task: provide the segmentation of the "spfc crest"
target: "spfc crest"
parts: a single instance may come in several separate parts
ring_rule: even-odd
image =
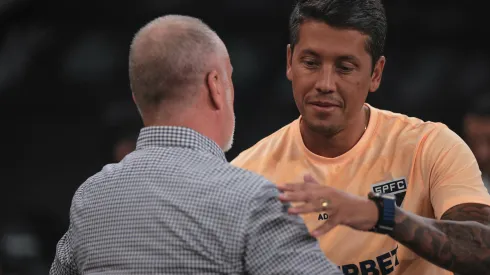
[[[376,193],[389,194],[394,195],[396,199],[396,204],[400,207],[404,199],[407,189],[407,183],[405,178],[401,178],[397,179],[385,182],[373,184],[372,187],[372,191]]]

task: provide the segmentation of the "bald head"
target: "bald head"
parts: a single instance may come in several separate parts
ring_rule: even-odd
[[[169,15],[155,19],[139,30],[135,36],[131,45],[129,60],[129,72],[131,87],[140,111],[149,112],[166,103],[172,106],[190,105],[196,97],[199,85],[204,84],[207,73],[217,68],[219,62],[228,56],[225,46],[216,33],[200,20],[192,17],[176,15]]]

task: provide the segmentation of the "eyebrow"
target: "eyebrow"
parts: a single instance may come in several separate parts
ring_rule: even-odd
[[[352,62],[358,64],[360,63],[360,60],[356,57],[352,55],[344,55],[346,56],[341,56],[339,59],[342,61],[347,61]]]
[[[314,51],[310,49],[304,49],[299,53],[302,55],[312,55],[316,57],[320,57],[320,55]]]
[[[341,60],[342,61],[346,61],[353,62],[357,64],[361,63],[360,62],[360,61],[356,56],[350,55],[343,55],[337,58]],[[320,57],[320,54],[310,49],[304,49],[299,53],[302,55],[310,55],[316,57]]]

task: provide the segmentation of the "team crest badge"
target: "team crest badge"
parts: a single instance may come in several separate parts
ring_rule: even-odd
[[[390,194],[395,196],[396,200],[396,204],[400,207],[404,199],[407,189],[407,183],[405,178],[400,178],[398,179],[397,179],[385,182],[377,183],[372,185],[372,191],[376,193],[386,194]]]

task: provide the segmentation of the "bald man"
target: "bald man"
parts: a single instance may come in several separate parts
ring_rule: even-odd
[[[70,224],[68,230],[58,243],[50,274],[330,274],[341,275],[339,269],[328,261],[300,218],[287,214],[287,207],[280,203],[275,185],[255,174],[230,165],[225,158],[224,152],[230,149],[233,141],[234,124],[232,68],[226,47],[213,30],[198,19],[182,16],[170,15],[152,21],[136,34],[130,49],[129,75],[134,99],[145,126],[140,132],[135,151],[129,154],[119,163],[107,165],[79,187],[74,196],[70,212]]]

